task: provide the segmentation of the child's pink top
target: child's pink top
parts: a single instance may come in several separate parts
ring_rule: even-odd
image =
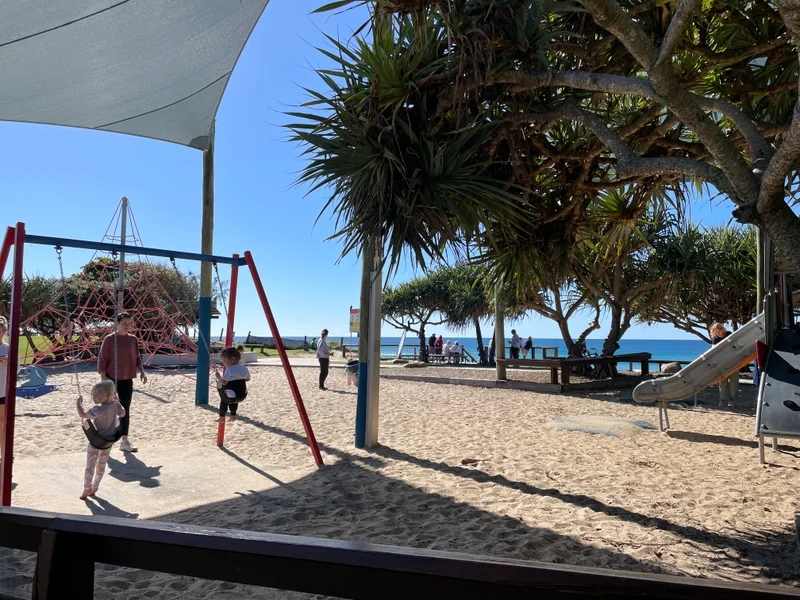
[[[106,404],[96,404],[86,411],[86,416],[92,420],[97,431],[103,437],[110,437],[114,435],[119,424],[118,418],[125,416],[125,409],[118,401],[113,401]]]

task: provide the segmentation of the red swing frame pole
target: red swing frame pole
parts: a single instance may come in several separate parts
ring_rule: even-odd
[[[238,284],[238,264],[231,264],[231,274],[229,298],[228,318],[225,344],[228,348],[233,345],[234,337],[234,326],[236,303]],[[225,420],[220,420],[218,424],[218,430],[216,444],[218,448],[224,446],[225,426]],[[232,258],[239,258],[239,254],[233,254]]]
[[[278,329],[254,261],[250,252],[246,250],[244,254],[245,262],[249,269],[271,331],[290,387],[298,410],[315,463],[319,466],[323,465],[321,454],[296,381]]]
[[[21,317],[21,304],[23,273],[23,259],[25,239],[25,228],[24,223],[18,222],[14,231],[14,252],[9,323],[9,345],[7,377],[5,393],[5,425],[2,434],[3,459],[0,477],[0,506],[11,506],[11,502],[14,438],[15,407],[16,395],[16,373],[19,360],[19,333]],[[0,257],[4,262],[7,258],[10,247],[9,236],[7,231]]]
[[[232,346],[234,341],[234,325],[235,315],[238,284],[238,264],[231,264],[231,276],[229,294],[228,318],[226,338],[226,346]],[[233,259],[240,258],[238,254],[232,254]]]
[[[15,233],[15,228],[8,226],[4,237],[2,246],[0,246],[0,280],[2,280],[5,268],[10,251],[10,250],[14,243]]]

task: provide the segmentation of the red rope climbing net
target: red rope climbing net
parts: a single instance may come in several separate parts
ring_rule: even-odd
[[[197,278],[191,274],[178,273],[170,267],[136,255],[126,254],[124,269],[123,304],[117,308],[120,267],[119,257],[113,254],[95,253],[79,273],[68,276],[44,296],[52,299],[22,323],[21,331],[28,344],[22,344],[21,363],[42,366],[96,360],[103,338],[114,331],[114,319],[117,309],[131,314],[144,363],[195,364],[197,346],[190,333],[197,320]],[[130,232],[123,237],[120,233],[121,203],[103,237],[103,241],[142,246],[141,237],[131,209],[128,204]],[[168,361],[153,360],[158,355],[171,355]]]

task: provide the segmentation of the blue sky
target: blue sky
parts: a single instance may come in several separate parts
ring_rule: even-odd
[[[329,215],[313,224],[326,197],[323,191],[304,198],[305,190],[292,185],[302,164],[297,147],[286,140],[282,112],[306,100],[301,86],[320,88],[314,69],[327,63],[313,48],[326,43],[322,32],[346,37],[367,18],[364,10],[310,16],[319,1],[272,0],[246,47],[228,87],[217,118],[216,167],[215,254],[252,251],[283,336],[315,335],[326,326],[334,336],[347,335],[349,306],[358,304],[361,265],[351,256],[338,263],[340,245],[324,241],[334,230]],[[116,134],[28,124],[0,123],[0,177],[3,183],[0,200],[6,223],[25,222],[29,233],[100,240],[122,195],[129,197],[145,246],[200,251],[201,152],[175,145]],[[248,275],[240,278],[236,334],[268,334],[267,325]],[[26,272],[56,275],[58,270],[55,253],[50,247],[26,246]],[[710,223],[730,220],[730,205],[703,202],[694,207],[695,220]],[[668,326],[636,326],[626,335],[630,338],[675,339],[688,336]],[[536,338],[560,336],[554,323],[531,316],[521,328]],[[92,255],[84,250],[64,251],[66,272],[76,272]],[[398,335],[392,327],[384,324],[383,335]],[[576,318],[575,331],[586,321],[584,315]],[[180,267],[197,271],[199,266],[183,263]],[[413,276],[406,270],[396,281]]]

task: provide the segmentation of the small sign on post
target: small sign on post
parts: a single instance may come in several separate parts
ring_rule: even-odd
[[[349,328],[349,333],[358,333],[360,330],[360,309],[355,309],[351,307],[350,309]]]

